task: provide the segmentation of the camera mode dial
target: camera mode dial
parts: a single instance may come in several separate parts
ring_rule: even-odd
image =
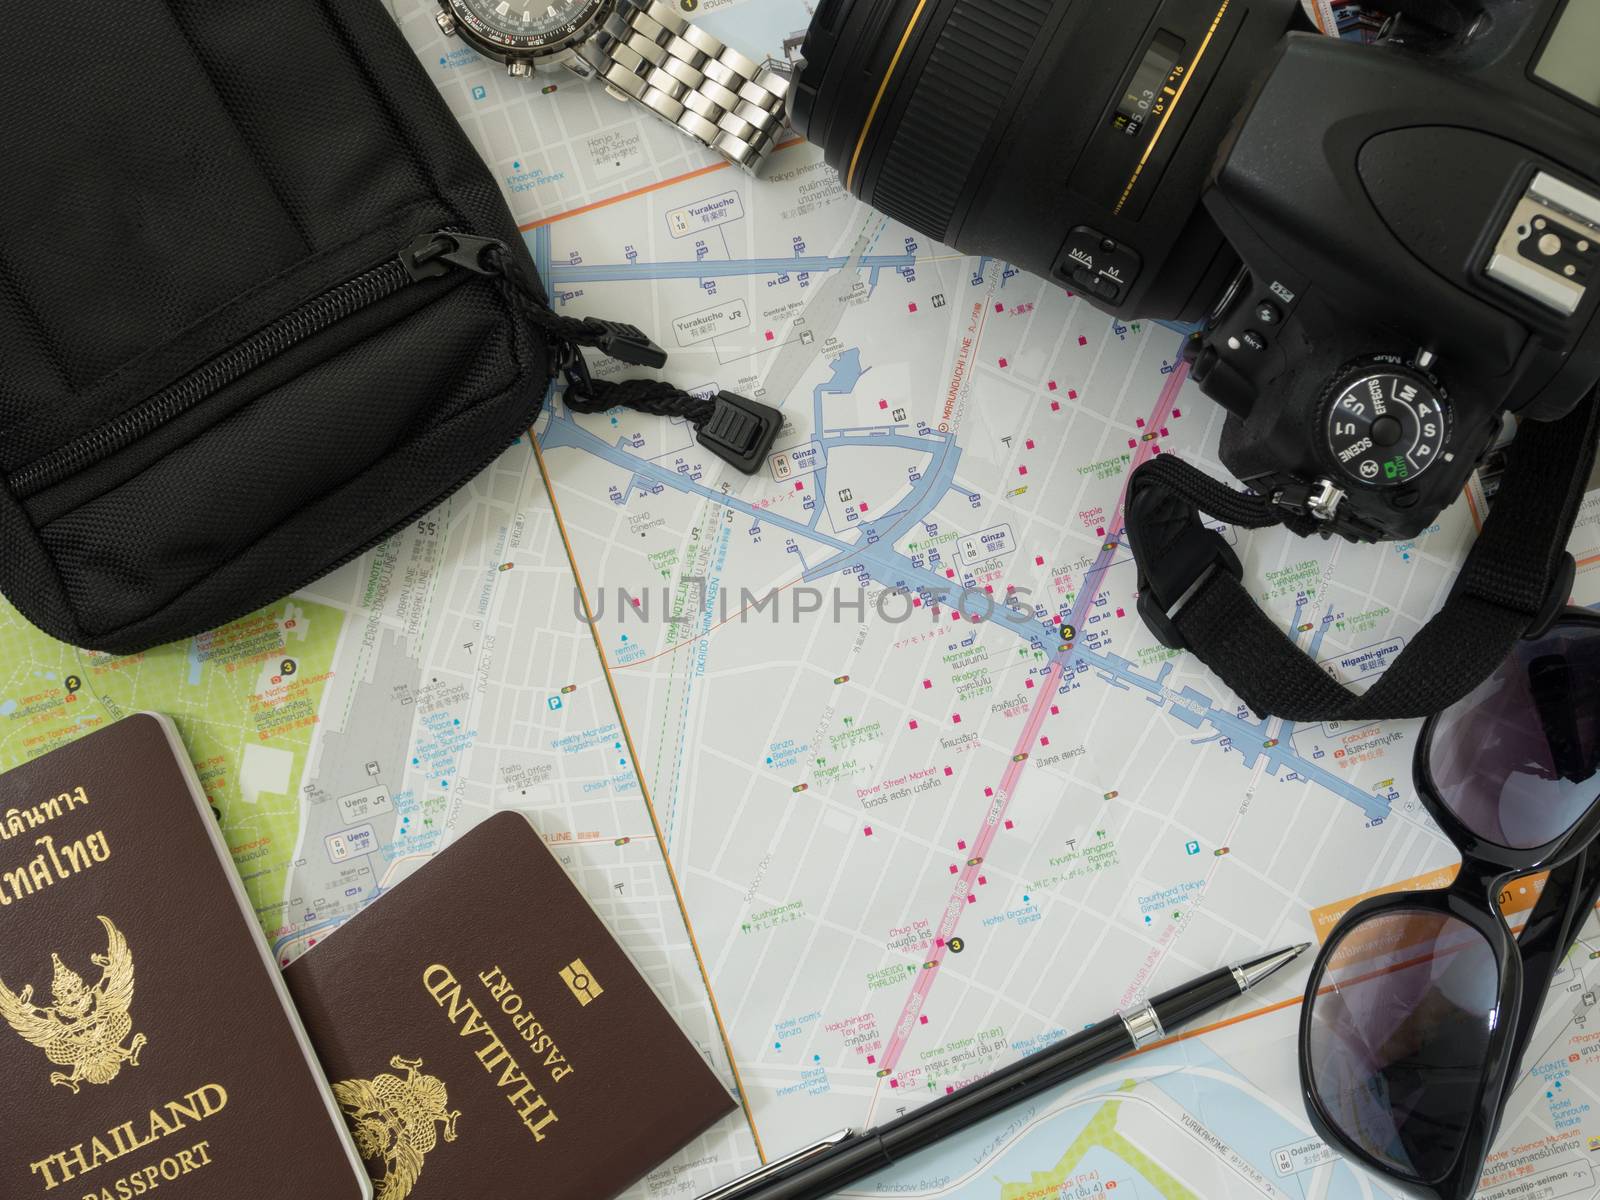
[[[1447,393],[1434,376],[1397,358],[1381,357],[1356,361],[1339,373],[1326,391],[1322,412],[1326,446],[1334,466],[1349,479],[1369,487],[1398,488],[1411,483],[1439,462],[1450,460],[1451,415]]]

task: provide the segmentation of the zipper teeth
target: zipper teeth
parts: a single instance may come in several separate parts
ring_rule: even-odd
[[[13,473],[5,482],[15,497],[23,500],[125,448],[203,402],[224,387],[315,334],[402,289],[411,279],[398,257],[381,264],[325,292],[268,325],[228,351],[135,408]]]

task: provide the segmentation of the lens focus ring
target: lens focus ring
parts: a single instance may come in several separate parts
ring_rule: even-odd
[[[1054,6],[1049,0],[957,0],[919,77],[909,81],[912,92],[898,127],[890,131],[891,141],[869,195],[862,190],[861,197],[893,218],[942,239],[948,234],[971,171],[1016,80],[1019,63],[1025,62]]]

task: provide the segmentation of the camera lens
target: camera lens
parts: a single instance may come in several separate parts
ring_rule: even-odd
[[[1219,147],[1286,30],[1304,17],[1296,0],[824,0],[814,15],[790,109],[796,128],[820,147],[853,195],[917,231],[968,253],[1001,258],[1072,289],[1109,311],[1153,317],[1194,318],[1221,290],[1238,264],[1200,204],[1204,182]]]

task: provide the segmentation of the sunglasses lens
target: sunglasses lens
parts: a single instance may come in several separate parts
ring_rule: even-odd
[[[1536,642],[1522,642],[1498,671],[1472,694],[1439,716],[1427,763],[1444,805],[1479,838],[1509,848],[1526,849],[1544,845],[1573,827],[1600,795],[1600,627],[1567,623]]]
[[[1306,1059],[1311,1077],[1306,1082],[1335,1128],[1351,1143],[1401,1175],[1418,1180],[1440,1179],[1456,1159],[1479,1098],[1480,1082],[1498,1012],[1498,973],[1494,951],[1484,936],[1468,924],[1440,912],[1401,909],[1373,917],[1337,934],[1310,1012]]]

